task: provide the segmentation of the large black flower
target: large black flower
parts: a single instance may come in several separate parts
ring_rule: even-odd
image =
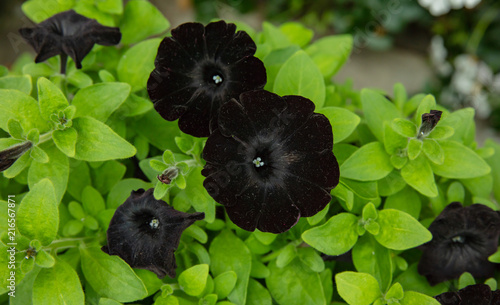
[[[256,45],[247,33],[243,31],[236,32],[236,26],[231,23],[227,24],[223,21],[209,23],[206,27],[199,23],[185,23],[172,30],[172,37],[165,38],[160,44],[155,62],[155,68],[151,74],[147,86],[147,90],[157,112],[165,119],[171,121],[179,119],[179,127],[183,132],[198,137],[207,137],[217,126],[217,118],[219,107],[231,99],[246,91],[263,88],[266,82],[266,72],[263,63],[253,55],[256,50]]]
[[[458,202],[453,202],[446,207],[428,228],[434,239],[420,247],[423,253],[418,266],[418,270],[421,275],[425,276],[431,285],[459,277],[463,272],[469,272],[475,277],[484,278],[493,276],[495,265],[488,261],[488,257],[496,252],[500,233],[500,215],[487,206],[479,204],[464,207]]]
[[[57,14],[40,23],[33,28],[21,28],[19,31],[22,36],[37,52],[36,63],[42,62],[49,58],[57,55],[61,55],[61,73],[65,73],[67,57],[69,55],[74,61],[78,70],[82,67],[81,62],[86,55],[90,52],[95,43],[106,46],[118,44],[121,39],[121,35],[119,28],[103,26],[93,19],[88,18],[78,14],[73,10],[69,10]]]
[[[137,191],[133,191],[130,196],[122,205],[118,207],[110,223],[107,233],[107,246],[101,247],[103,251],[111,255],[118,255],[132,267],[149,270],[157,274],[158,278],[164,278],[166,274],[173,278],[175,274],[176,265],[174,253],[178,246],[182,232],[197,220],[204,220],[204,213],[195,213],[189,214],[175,210],[163,201],[154,199],[152,188],[147,191],[140,189]]]
[[[221,106],[219,117],[219,129],[209,136],[203,152],[203,158],[208,162],[202,172],[205,177],[204,186],[215,200],[225,206],[230,219],[241,228],[252,231],[256,228],[262,231],[277,233],[287,231],[297,222],[300,216],[307,217],[312,216],[324,208],[331,199],[330,190],[339,183],[339,169],[337,161],[332,152],[333,137],[331,124],[325,116],[314,112],[314,104],[308,99],[298,96],[281,96],[262,90],[241,93],[239,102],[234,99]]]
[[[443,305],[496,305],[500,304],[500,290],[491,291],[491,289],[488,285],[484,284],[474,284],[466,287],[455,292],[446,292],[439,295],[435,296],[436,300],[440,302]]]

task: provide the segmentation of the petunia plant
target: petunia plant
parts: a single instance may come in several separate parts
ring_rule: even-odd
[[[331,80],[350,56],[354,41],[348,34],[315,38],[313,31],[294,21],[277,26],[264,22],[260,32],[240,22],[186,23],[170,29],[170,24],[156,7],[144,0],[116,1],[28,0],[21,7],[34,24],[21,32],[37,52],[23,54],[11,67],[0,67],[0,251],[0,301],[12,304],[181,304],[240,305],[409,304],[438,305],[463,300],[491,302],[498,299],[500,210],[500,143],[488,139],[482,146],[475,141],[474,111],[470,108],[449,112],[430,94],[408,94],[402,84],[395,84],[393,93],[375,89],[353,90],[351,80],[340,84]]]

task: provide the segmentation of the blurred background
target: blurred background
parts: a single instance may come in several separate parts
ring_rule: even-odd
[[[314,30],[316,39],[326,35],[349,33],[354,37],[354,46],[350,59],[333,79],[340,84],[350,79],[355,89],[370,87],[391,92],[395,82],[403,83],[409,94],[424,92],[434,94],[439,103],[451,109],[457,109],[468,106],[475,108],[479,143],[489,136],[499,139],[500,123],[500,1],[493,0],[312,0],[151,0],[164,14],[170,22],[172,28],[189,21],[197,21],[205,23],[218,18],[242,21],[259,31],[263,20],[278,24],[290,21],[297,21]],[[32,49],[22,40],[17,31],[21,27],[34,25],[21,11],[22,0],[0,0],[0,64],[10,67],[20,55],[26,52],[34,54]],[[98,2],[102,0],[80,0],[88,2]]]

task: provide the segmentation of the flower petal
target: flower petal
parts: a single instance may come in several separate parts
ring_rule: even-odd
[[[165,37],[160,44],[155,62],[155,67],[161,70],[162,69],[166,68],[173,71],[183,73],[187,73],[191,71],[196,63],[196,61],[186,51],[178,42],[170,37]]]
[[[256,46],[252,39],[246,32],[242,31],[238,31],[234,36],[234,38],[226,44],[225,48],[221,50],[219,54],[219,58],[222,62],[226,64],[230,64],[235,62],[245,57],[254,55],[256,50]]]
[[[179,26],[171,31],[172,36],[184,49],[194,60],[199,61],[203,59],[205,51],[204,30],[204,26],[200,23],[184,23]]]

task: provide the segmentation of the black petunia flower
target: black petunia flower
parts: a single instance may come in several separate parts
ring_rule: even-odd
[[[500,304],[500,290],[491,291],[490,287],[485,284],[476,284],[465,287],[456,292],[446,292],[439,295],[435,296],[435,299],[443,305],[496,305]]]
[[[241,93],[239,102],[233,99],[221,107],[219,117],[219,129],[209,136],[203,152],[203,157],[207,163],[202,173],[205,177],[204,186],[212,197],[225,207],[230,219],[241,228],[251,231],[258,229],[265,232],[280,233],[286,231],[296,224],[300,216],[307,217],[314,215],[325,207],[331,200],[330,190],[339,183],[339,167],[336,159],[332,152],[333,137],[331,124],[325,116],[314,112],[314,104],[308,99],[298,96],[281,96],[262,90]]]
[[[426,113],[422,114],[422,123],[419,129],[418,134],[418,138],[425,138],[434,128],[440,120],[442,113],[442,111],[436,110],[431,110],[430,113]]]
[[[53,56],[60,55],[61,59],[61,73],[65,73],[66,68],[67,56],[71,57],[79,70],[82,67],[81,62],[86,55],[91,51],[95,43],[107,46],[118,44],[121,39],[121,35],[119,28],[103,26],[93,19],[88,18],[78,14],[73,10],[69,10],[57,14],[40,23],[33,28],[21,28],[19,31],[22,36],[37,52],[36,63],[42,62]]]
[[[0,151],[0,172],[1,172],[8,169],[12,164],[32,147],[32,142],[28,141],[25,142],[11,147],[10,147],[2,151]]]
[[[431,285],[456,278],[465,272],[470,272],[474,277],[483,278],[494,276],[495,264],[488,261],[488,257],[496,252],[500,233],[500,215],[487,206],[479,204],[464,207],[458,202],[453,202],[446,207],[430,226],[429,230],[434,237],[431,241],[421,246],[423,253],[418,266],[418,270],[421,275],[425,276]]]
[[[197,220],[204,220],[204,213],[195,213],[189,214],[175,210],[163,201],[154,199],[152,188],[147,191],[140,189],[137,191],[133,191],[130,196],[122,205],[118,207],[110,223],[107,233],[108,246],[101,247],[103,251],[111,255],[118,255],[132,267],[149,270],[155,273],[159,278],[164,278],[166,274],[173,278],[176,274],[176,265],[174,252],[178,246],[182,232]]]
[[[236,32],[236,26],[231,23],[227,24],[223,21],[209,23],[206,27],[199,23],[185,23],[172,30],[172,37],[165,38],[160,44],[155,62],[155,68],[151,74],[147,86],[147,90],[157,112],[165,119],[171,121],[179,119],[179,128],[185,133],[198,137],[207,137],[217,126],[217,118],[219,107],[231,99],[246,91],[263,88],[266,82],[266,71],[262,62],[257,58],[253,56],[256,50],[256,45],[247,33],[243,31]]]

